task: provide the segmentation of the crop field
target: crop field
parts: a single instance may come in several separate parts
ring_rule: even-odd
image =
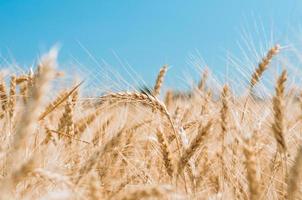
[[[276,45],[268,49],[249,76],[249,83],[244,93],[238,94],[226,83],[221,85],[219,90],[214,91],[208,84],[209,74],[206,70],[201,74],[200,81],[188,93],[162,89],[165,82],[165,75],[169,74],[166,64],[161,68],[152,89],[114,92],[109,91],[98,96],[87,96],[83,90],[84,81],[75,82],[68,87],[57,87],[64,78],[57,62],[57,50],[51,50],[42,57],[35,68],[25,73],[15,72],[1,76],[0,89],[0,199],[6,200],[15,199],[63,199],[85,199],[89,200],[106,199],[132,200],[137,199],[249,199],[253,200],[264,199],[301,199],[302,165],[301,133],[302,127],[302,100],[301,91],[287,84],[290,77],[285,66],[273,81],[275,86],[270,95],[265,98],[258,98],[254,91],[268,68],[274,68],[273,62],[282,52],[282,46]]]

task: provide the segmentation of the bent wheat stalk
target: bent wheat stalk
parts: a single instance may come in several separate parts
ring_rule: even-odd
[[[143,105],[148,106],[152,109],[157,110],[165,116],[168,120],[173,131],[174,136],[176,139],[177,146],[179,153],[179,155],[181,155],[180,148],[180,144],[179,135],[175,126],[173,120],[166,107],[159,99],[151,95],[135,92],[120,92],[118,93],[111,93],[100,97],[100,99],[101,103],[108,102],[124,102],[135,103],[139,103]]]

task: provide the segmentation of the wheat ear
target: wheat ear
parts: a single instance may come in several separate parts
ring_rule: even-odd
[[[242,124],[245,115],[249,99],[250,99],[250,95],[252,92],[254,87],[259,81],[264,72],[268,67],[274,55],[275,56],[280,50],[281,46],[277,44],[271,48],[267,53],[265,57],[263,57],[261,62],[258,65],[251,77],[249,87],[249,95],[246,99],[244,104],[243,111],[241,117],[241,122]]]
[[[60,94],[56,99],[47,106],[43,113],[39,116],[39,120],[43,120],[46,116],[52,112],[64,102],[68,99],[68,97],[72,95],[73,93],[77,91],[77,90],[81,85],[85,81],[82,81],[74,87],[69,91],[65,91]]]
[[[167,70],[167,65],[164,65],[160,70],[156,80],[154,88],[152,93],[154,97],[155,96],[156,97],[160,95],[160,91],[164,78],[165,75]]]
[[[125,194],[124,197],[121,198],[121,200],[135,200],[148,198],[148,199],[152,198],[161,199],[166,199],[167,194],[171,191],[161,187],[157,186],[148,186],[150,187],[140,188],[132,192]]]
[[[78,135],[84,132],[89,126],[89,125],[93,123],[101,113],[101,110],[99,109],[95,111],[87,116],[86,116],[79,120],[75,123],[75,135]]]
[[[221,124],[222,134],[224,138],[224,136],[228,130],[228,120],[229,104],[229,88],[226,84],[223,88],[223,89],[221,96],[222,102],[222,107],[220,112],[221,122]]]
[[[201,78],[198,84],[198,87],[199,91],[205,91],[206,86],[206,82],[208,78],[209,72],[210,71],[206,68],[203,72],[201,76]]]
[[[174,165],[171,151],[170,150],[164,135],[161,130],[157,130],[156,134],[158,141],[158,142],[160,145],[160,147],[164,163],[164,165],[168,174],[171,178],[173,177],[174,169]]]
[[[4,112],[8,111],[7,110],[7,106],[8,98],[6,91],[6,86],[3,80],[2,82],[1,80],[0,85],[0,98],[2,110]]]
[[[246,159],[245,164],[247,171],[247,178],[249,185],[249,195],[251,200],[258,200],[260,196],[260,189],[259,187],[260,181],[257,175],[257,171],[256,158],[255,153],[251,147],[250,142],[249,140],[244,148],[243,152]]]
[[[252,75],[250,82],[250,89],[252,89],[259,81],[262,75],[267,68],[271,61],[274,56],[279,53],[281,47],[279,47],[281,46],[277,44],[271,48],[267,53],[265,57],[263,57],[261,61],[258,65],[258,66],[255,70],[255,71]]]
[[[178,174],[180,174],[183,170],[191,158],[200,146],[204,138],[209,132],[212,125],[212,121],[209,121],[205,127],[199,127],[199,131],[197,135],[193,140],[189,146],[180,158],[178,164]]]
[[[274,121],[272,127],[276,141],[277,141],[278,149],[281,153],[286,151],[286,145],[284,137],[285,131],[285,118],[284,114],[285,110],[284,104],[285,88],[285,83],[287,79],[287,74],[286,70],[283,70],[282,74],[280,76],[277,81],[275,89],[275,96],[273,97],[273,101]]]
[[[13,117],[15,111],[16,101],[16,76],[13,75],[11,78],[10,83],[9,100],[8,108],[9,106],[9,112],[10,118],[14,118]]]

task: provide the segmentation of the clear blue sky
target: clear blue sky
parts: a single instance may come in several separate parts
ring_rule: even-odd
[[[167,63],[173,66],[169,71],[170,75],[177,79],[188,67],[188,57],[197,50],[213,70],[219,72],[224,68],[226,51],[235,53],[239,51],[237,43],[242,35],[242,29],[256,21],[262,23],[264,27],[270,29],[271,27],[279,33],[277,40],[283,40],[286,35],[300,25],[302,14],[302,0],[194,0],[190,1],[170,0],[165,1],[161,0],[143,1],[135,0],[88,0],[84,1],[70,0],[0,0],[0,54],[10,60],[12,56],[19,64],[29,64],[36,58],[37,54],[45,51],[55,43],[60,43],[62,47],[60,53],[59,61],[63,63],[76,58],[86,66],[95,67],[85,50],[86,47],[98,61],[102,59],[115,66],[115,69],[123,74],[123,70],[119,63],[115,53],[123,60],[128,62],[133,68],[138,73],[149,83],[154,79],[158,70],[162,64]],[[259,38],[255,38],[256,43]]]

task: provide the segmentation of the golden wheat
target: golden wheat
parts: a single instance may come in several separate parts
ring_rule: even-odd
[[[188,92],[177,91],[169,89],[164,95],[160,93],[167,67],[161,69],[151,93],[135,91],[119,92],[108,91],[95,97],[88,95],[83,90],[83,81],[71,87],[63,87],[65,79],[61,77],[62,72],[56,71],[56,55],[53,50],[39,61],[37,69],[21,74],[15,72],[0,81],[0,97],[1,103],[0,116],[0,199],[136,199],[294,199],[301,197],[301,148],[302,140],[299,133],[302,129],[301,118],[301,102],[290,85],[286,85],[288,77],[285,69],[276,81],[274,98],[252,99],[250,95],[243,99],[233,91],[230,84],[224,84],[221,94],[206,81],[212,77],[205,70],[201,81]],[[276,45],[267,53],[251,76],[250,89],[254,89],[273,58],[280,50],[280,46]],[[51,86],[57,89],[53,92],[48,92]],[[287,89],[292,91],[291,95],[286,93]]]

